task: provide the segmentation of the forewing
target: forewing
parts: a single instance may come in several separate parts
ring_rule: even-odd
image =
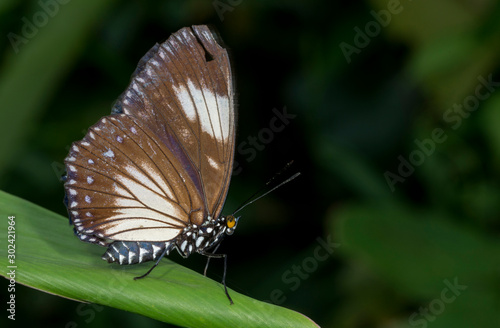
[[[119,99],[114,110],[131,116],[145,123],[159,140],[171,151],[185,168],[190,180],[189,184],[195,187],[202,202],[200,208],[201,212],[191,216],[191,223],[200,224],[209,216],[216,217],[220,214],[225,200],[231,174],[234,150],[235,126],[234,91],[228,53],[215,39],[213,33],[205,26],[195,26],[191,28],[184,28],[174,34],[165,42],[152,48],[141,61],[128,88]]]

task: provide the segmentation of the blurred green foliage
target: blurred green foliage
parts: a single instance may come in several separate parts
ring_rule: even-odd
[[[43,6],[56,0],[2,1],[0,5],[0,53],[0,173],[1,189],[64,215],[61,164],[71,142],[81,139],[87,128],[109,112],[114,99],[124,90],[139,59],[150,47],[184,26],[213,23],[232,52],[239,104],[238,140],[243,141],[268,126],[276,107],[298,116],[250,161],[245,153],[237,152],[235,158],[243,170],[233,177],[225,212],[232,210],[292,158],[303,176],[244,210],[237,232],[220,247],[229,255],[228,285],[238,292],[302,312],[323,327],[500,327],[500,292],[499,233],[500,95],[494,83],[499,80],[500,3],[492,0],[460,1],[373,0],[364,2],[259,0],[65,1],[30,38],[22,32],[26,21],[43,23]],[[85,306],[21,286],[17,289],[19,324],[73,327],[96,326],[160,326],[157,321],[110,308]],[[318,238],[340,244],[326,261],[317,256]],[[431,141],[434,130],[441,129],[447,139],[422,150],[415,141]],[[185,261],[174,256],[173,260],[201,272],[205,259],[195,256]],[[14,47],[8,36],[13,33],[28,40]],[[210,276],[219,281],[221,268],[214,263]],[[456,295],[449,292],[454,281],[465,287]],[[390,187],[387,172],[400,177]],[[495,81],[487,87],[481,79]],[[346,44],[352,52],[346,57]]]

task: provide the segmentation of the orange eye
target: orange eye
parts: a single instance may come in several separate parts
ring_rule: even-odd
[[[226,218],[226,224],[228,228],[233,228],[235,226],[236,222],[234,216],[231,215]]]

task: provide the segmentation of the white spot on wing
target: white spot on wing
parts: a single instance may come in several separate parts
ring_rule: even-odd
[[[214,161],[212,157],[208,156],[207,155],[208,162],[210,166],[211,166],[215,169],[219,169],[219,164],[215,161]]]
[[[188,89],[183,85],[179,85],[179,87],[172,85],[178,100],[180,102],[182,109],[184,112],[186,116],[191,122],[195,121],[197,116],[196,114],[196,110],[193,103],[193,99],[191,99],[191,95]],[[199,96],[199,90],[198,88],[197,92],[193,92],[197,95],[193,95],[194,99],[198,94]]]
[[[141,94],[142,94],[142,92],[139,87],[138,84],[134,81],[133,80],[131,87],[132,89],[136,91],[136,93]]]
[[[158,53],[163,60],[165,60],[166,56],[165,52],[165,48],[162,46],[161,48],[160,46],[160,51]]]
[[[91,176],[87,176],[87,182],[88,184],[92,184],[94,181],[94,180]]]
[[[89,195],[86,195],[85,197],[85,201],[90,204],[91,203],[91,199]]]
[[[109,158],[113,158],[115,156],[113,151],[110,148],[107,152],[103,153],[104,156]]]
[[[146,68],[146,72],[148,77],[152,78],[153,81],[155,81],[156,74],[154,70],[153,70],[151,66],[148,65]]]
[[[197,117],[203,131],[212,135],[220,141],[228,137],[230,124],[231,124],[229,114],[230,110],[228,97],[217,95],[210,89],[199,89],[191,80],[187,80],[187,87],[181,83],[179,86],[172,85],[178,100],[188,120],[192,122],[196,121]]]

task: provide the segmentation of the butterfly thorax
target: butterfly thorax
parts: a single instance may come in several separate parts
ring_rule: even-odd
[[[217,219],[212,219],[209,217],[202,225],[198,226],[193,224],[186,227],[176,239],[176,247],[180,255],[187,258],[192,252],[202,252],[206,249],[212,248],[220,242],[226,230],[225,220],[224,216]]]
[[[115,241],[111,243],[102,258],[110,263],[115,262],[122,264],[135,264],[159,259],[163,254],[168,255],[174,248],[178,251],[180,255],[186,258],[194,252],[203,253],[219,244],[225,234],[231,235],[236,227],[237,219],[231,216],[214,219],[209,218],[200,226],[194,224],[186,226],[178,236],[171,240],[163,242],[131,241]]]

